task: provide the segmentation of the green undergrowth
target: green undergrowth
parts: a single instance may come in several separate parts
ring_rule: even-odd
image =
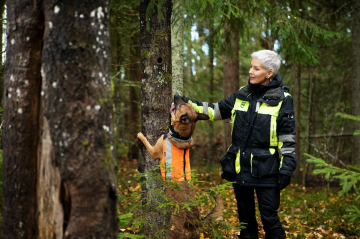
[[[348,209],[354,206],[359,207],[359,201],[355,200],[356,194],[351,191],[341,196],[338,195],[339,189],[330,189],[329,193],[325,188],[305,188],[297,184],[291,184],[281,192],[281,202],[279,210],[279,216],[288,238],[360,238],[360,220],[350,221]],[[119,164],[127,166],[120,167],[119,176],[119,216],[128,219],[121,220],[120,229],[120,238],[131,238],[131,236],[139,236],[141,225],[137,225],[133,223],[134,210],[129,214],[130,207],[136,204],[135,208],[139,209],[141,185],[135,177],[138,175],[136,162],[131,162],[125,161]],[[232,228],[228,232],[218,236],[217,238],[236,238],[239,233],[239,224],[237,212],[236,201],[231,185],[223,188],[224,212],[221,222],[231,224]],[[219,167],[211,172],[207,173],[205,167],[195,167],[197,174],[197,182],[193,184],[196,191],[204,192],[208,189],[227,182],[220,177],[221,171]],[[202,199],[203,203],[200,202],[200,207],[203,216],[207,214],[214,204],[213,200],[206,201]],[[200,238],[215,238],[213,231],[205,231],[210,228],[202,228]],[[259,237],[263,239],[265,235],[257,205],[257,218],[259,226]]]

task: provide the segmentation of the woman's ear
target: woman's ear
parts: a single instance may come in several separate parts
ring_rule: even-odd
[[[195,120],[209,120],[209,116],[205,114],[201,113],[197,113],[197,119]]]
[[[269,70],[267,73],[267,77],[265,78],[271,78],[273,76],[274,72],[273,70]]]

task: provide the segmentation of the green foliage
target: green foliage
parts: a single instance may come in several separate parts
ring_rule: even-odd
[[[342,118],[348,119],[356,121],[360,121],[360,116],[354,116],[349,114],[341,113],[337,113],[336,116],[340,116]]]
[[[129,203],[119,210],[123,213],[119,215],[120,228],[127,228],[134,232],[136,230],[136,236],[141,236],[141,230],[147,222],[143,219],[147,212],[154,210],[168,212],[172,208],[174,214],[178,214],[182,210],[192,211],[194,206],[195,207],[202,205],[212,205],[212,196],[215,192],[225,198],[228,194],[226,190],[232,184],[230,183],[220,184],[207,190],[200,190],[196,192],[196,196],[184,202],[176,202],[170,199],[166,192],[170,189],[178,190],[190,182],[173,182],[169,178],[164,183],[160,172],[159,174],[160,167],[158,166],[147,173],[140,173],[136,175],[137,180],[142,184],[146,182],[142,178],[147,178],[146,183],[149,184],[157,184],[158,186],[146,192],[141,192],[140,188],[137,188],[132,195],[119,195],[119,202],[127,202]],[[238,230],[243,227],[236,228],[227,222],[220,220],[221,221],[211,222],[200,221],[200,225],[197,229],[198,231],[206,234],[213,235],[213,238],[227,238],[227,235],[231,235],[232,230]],[[203,183],[203,181],[199,181],[196,174],[192,172],[192,177],[191,184],[196,184]],[[128,233],[119,232],[119,238],[137,238],[135,237],[130,237]],[[142,199],[146,197],[147,199],[146,203]],[[167,226],[170,228],[171,224],[167,222]],[[166,168],[166,172],[172,169],[170,168]],[[157,238],[162,238],[159,234]],[[156,203],[155,203],[151,200],[156,200]],[[155,229],[159,231],[164,229]],[[127,182],[120,182],[120,184]]]
[[[339,193],[339,197],[347,193],[352,189],[353,189],[357,196],[356,196],[355,200],[360,200],[360,195],[358,187],[360,180],[360,165],[356,165],[354,166],[348,165],[347,169],[344,169],[328,164],[323,160],[315,157],[308,154],[304,154],[308,157],[307,162],[314,163],[317,168],[312,172],[315,174],[324,174],[326,180],[332,181],[335,179],[340,179],[340,185],[342,186],[342,190]],[[345,217],[349,217],[351,222],[360,219],[360,212],[357,207],[353,206],[346,210],[352,213]]]

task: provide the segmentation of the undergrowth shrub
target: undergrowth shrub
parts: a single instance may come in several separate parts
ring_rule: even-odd
[[[119,201],[123,203],[123,208],[119,214],[120,228],[127,228],[132,234],[120,231],[119,238],[146,238],[141,229],[149,222],[144,220],[147,210],[162,210],[162,211],[176,214],[185,212],[181,210],[192,212],[196,206],[200,208],[205,205],[208,210],[212,210],[216,203],[213,198],[214,194],[219,194],[223,198],[227,196],[228,192],[225,188],[231,187],[231,183],[220,184],[214,187],[203,189],[197,188],[196,184],[203,182],[198,180],[197,174],[193,171],[191,181],[173,182],[168,177],[164,183],[158,166],[148,173],[140,173],[136,176],[136,180],[142,185],[146,183],[158,182],[158,187],[144,193],[139,188],[130,195],[119,195]],[[227,238],[235,232],[245,227],[240,224],[237,228],[224,220],[211,220],[209,221],[203,220],[205,215],[201,215],[201,219],[196,222],[196,229],[199,233],[203,233],[205,237],[220,238]],[[172,189],[177,190],[187,185],[194,185],[195,196],[187,198],[189,199],[182,202],[171,200],[166,189]],[[158,228],[159,233],[155,238],[164,238],[164,228]],[[168,221],[165,230],[172,230],[170,221]],[[146,196],[148,200],[144,205],[142,199]],[[170,172],[171,168],[166,168],[166,172]],[[154,197],[149,197],[149,195],[154,195]],[[143,180],[145,177],[147,181]],[[157,202],[151,201],[153,199]],[[204,211],[202,214],[206,214]],[[149,225],[153,227],[155,225]]]

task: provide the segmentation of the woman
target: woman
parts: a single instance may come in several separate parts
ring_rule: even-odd
[[[241,230],[240,238],[258,238],[258,227],[255,214],[254,189],[256,192],[262,221],[267,238],[285,238],[286,234],[280,222],[277,211],[280,203],[280,190],[288,186],[297,164],[295,153],[295,126],[292,97],[288,92],[288,87],[283,87],[282,78],[277,72],[280,67],[280,60],[275,52],[268,50],[261,50],[252,54],[251,66],[249,72],[250,77],[247,85],[241,88],[227,99],[216,103],[198,102],[183,96],[184,101],[190,103],[198,113],[207,114],[213,120],[230,119],[232,126],[232,144],[224,158],[220,160],[223,170],[222,178],[235,183],[233,185],[237,201],[238,213],[240,222],[247,223],[246,229]]]

